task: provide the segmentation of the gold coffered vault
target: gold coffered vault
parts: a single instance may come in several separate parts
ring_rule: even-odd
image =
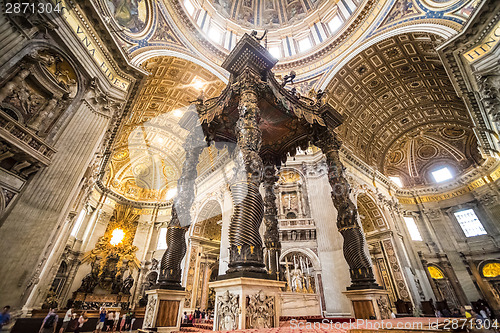
[[[458,315],[463,306],[491,319],[500,316],[500,224],[500,84],[499,1],[490,0],[114,0],[39,0],[45,11],[26,14],[10,10],[6,0],[0,15],[0,306],[10,305],[12,322],[0,328],[22,332],[41,326],[49,308],[58,308],[61,319],[69,306],[89,317],[81,331],[95,330],[100,308],[126,315],[134,312],[133,330],[179,331],[181,315],[205,311],[206,318],[194,321],[195,330],[259,329],[283,326],[282,318],[315,321],[377,318],[413,322],[399,317]]]

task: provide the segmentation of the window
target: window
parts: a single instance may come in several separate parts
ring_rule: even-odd
[[[277,46],[273,47],[270,47],[268,50],[271,55],[275,58],[277,59],[281,58],[281,51],[279,47]]]
[[[413,218],[414,217],[404,217],[405,222],[408,230],[413,241],[421,241],[423,240],[416,224]]]
[[[467,210],[462,210],[454,213],[454,214],[464,233],[468,237],[483,235],[487,234],[482,224],[479,220],[473,209],[465,209]]]
[[[395,183],[400,187],[403,187],[403,184],[400,178],[396,176],[390,176],[389,179],[393,181]]]
[[[167,228],[161,228],[159,234],[157,246],[157,250],[163,250],[168,248],[166,241]]]
[[[299,48],[301,52],[302,52],[306,51],[312,47],[312,45],[309,37],[303,39],[298,41]]]
[[[208,34],[209,38],[213,40],[215,42],[219,44],[220,44],[222,36],[222,33],[219,28],[213,26],[209,28]]]
[[[341,27],[342,23],[342,22],[339,16],[335,16],[328,24],[330,31],[332,35]]]
[[[190,15],[192,16],[193,15],[195,11],[195,7],[194,6],[190,0],[184,0],[184,5],[186,9],[186,10],[189,14]]]
[[[443,182],[453,178],[453,176],[449,169],[450,168],[444,167],[442,168],[441,168],[432,172],[432,175],[435,181],[439,183],[439,182]]]
[[[75,223],[71,232],[71,236],[76,237],[84,218],[86,214],[86,210],[84,209],[82,209]]]

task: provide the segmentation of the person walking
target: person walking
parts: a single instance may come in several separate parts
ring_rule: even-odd
[[[84,323],[88,321],[87,314],[86,312],[83,312],[80,316],[78,320],[78,326],[74,332],[75,333],[80,333],[80,331],[82,328],[84,324]]]
[[[113,311],[109,311],[107,314],[106,329],[106,331],[112,331],[114,323],[114,313]]]
[[[101,308],[98,321],[96,328],[94,332],[97,333],[101,333],[104,328],[104,327],[106,320],[106,310],[103,308]]]
[[[5,306],[0,314],[0,331],[1,331],[3,326],[6,325],[8,325],[10,322],[11,317],[9,312],[11,307],[8,305],[6,306]]]
[[[122,332],[126,322],[127,314],[123,314],[120,324],[120,326],[119,331]]]
[[[49,313],[47,315],[44,319],[40,328],[39,333],[55,333],[56,331],[57,323],[58,321],[57,308],[53,308],[55,309],[50,309]]]
[[[64,333],[68,328],[68,326],[73,316],[73,309],[71,306],[67,311],[63,319],[62,327],[60,328],[59,333]]]

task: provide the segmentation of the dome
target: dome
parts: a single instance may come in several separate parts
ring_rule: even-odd
[[[183,0],[182,4],[185,12],[211,42],[227,52],[231,51],[239,39],[246,33],[257,30],[260,37],[267,31],[264,42],[272,55],[279,59],[296,57],[305,55],[319,49],[324,42],[333,40],[339,34],[356,18],[366,1],[364,0],[342,0],[337,2],[324,0],[209,0],[205,1],[197,0]]]

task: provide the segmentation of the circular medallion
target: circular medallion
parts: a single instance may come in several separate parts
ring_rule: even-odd
[[[444,128],[442,131],[443,135],[447,138],[452,139],[458,139],[463,137],[466,133],[467,132],[463,129],[452,127],[448,128]]]
[[[430,145],[427,144],[420,147],[417,152],[418,156],[419,157],[423,159],[430,159],[436,156],[438,152],[438,151],[434,146]]]
[[[400,151],[399,150],[392,152],[389,156],[389,161],[391,164],[396,165],[400,163],[403,159],[404,158],[404,154]]]
[[[111,17],[118,26],[122,28],[126,32],[133,34],[139,34],[146,28],[149,16],[148,9],[148,4],[146,0],[104,0],[109,10]]]

